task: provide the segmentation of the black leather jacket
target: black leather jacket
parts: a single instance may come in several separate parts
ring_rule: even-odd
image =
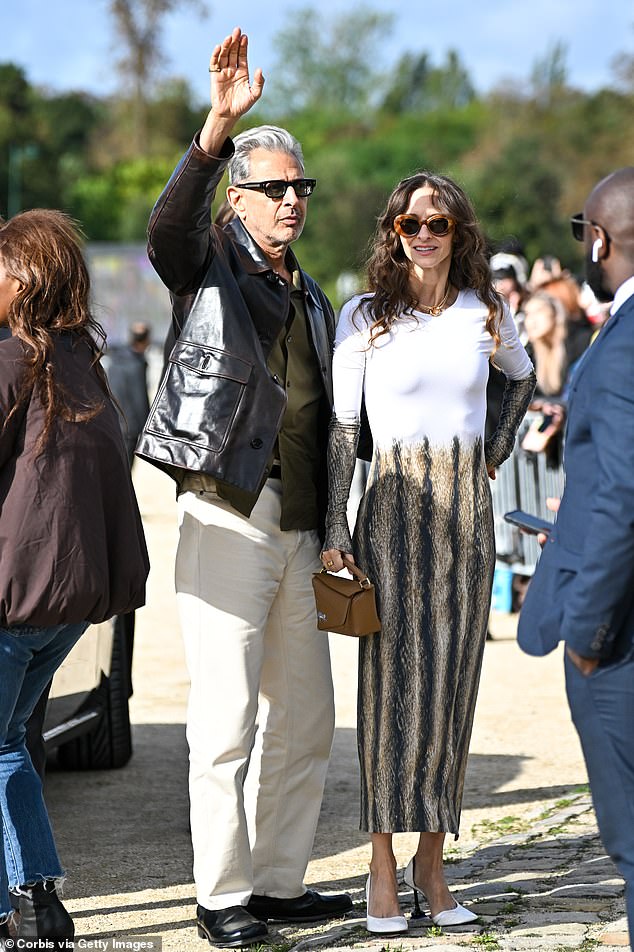
[[[221,229],[210,223],[211,201],[234,147],[228,138],[221,157],[211,157],[194,142],[176,168],[152,212],[148,231],[150,260],[171,293],[176,341],[137,448],[137,455],[164,469],[179,483],[186,471],[202,472],[251,493],[258,493],[264,481],[287,403],[285,388],[270,375],[266,361],[272,346],[283,328],[289,309],[290,288],[273,270],[238,218]],[[325,459],[328,421],[332,403],[331,364],[335,324],[332,306],[315,281],[302,271],[307,316],[316,360],[323,379],[324,397],[319,439]],[[289,249],[287,261],[292,269],[298,265]]]

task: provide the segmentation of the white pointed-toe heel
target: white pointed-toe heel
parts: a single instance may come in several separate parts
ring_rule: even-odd
[[[405,916],[383,917],[377,917],[371,916],[369,912],[370,904],[371,882],[371,874],[367,877],[366,888],[366,907],[367,911],[366,922],[366,928],[368,932],[378,934],[394,934],[407,932],[408,928],[408,924]]]
[[[440,927],[462,925],[475,921],[478,917],[475,913],[456,902],[456,905],[452,908],[442,911],[431,917],[434,924]],[[403,876],[404,881],[414,892],[414,904],[415,908],[414,915],[415,918],[422,918],[424,915],[421,910],[419,900],[419,894],[424,897],[423,893],[416,885],[414,875],[414,857],[412,857],[405,870]]]
[[[456,902],[455,908],[444,910],[432,917],[433,922],[438,926],[453,926],[467,924],[479,919],[475,913]]]

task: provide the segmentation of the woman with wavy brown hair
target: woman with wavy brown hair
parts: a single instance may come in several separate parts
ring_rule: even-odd
[[[489,478],[508,456],[534,389],[534,373],[508,310],[492,286],[483,237],[470,201],[462,189],[447,176],[421,172],[400,182],[379,219],[368,269],[369,290],[345,304],[339,320],[333,366],[334,408],[329,447],[329,503],[323,561],[327,569],[341,570],[345,553],[353,557],[376,584],[382,630],[361,640],[359,661],[358,740],[361,771],[361,828],[371,833],[372,851],[367,888],[367,928],[374,933],[404,932],[408,927],[398,902],[393,832],[420,832],[418,847],[405,872],[405,882],[426,898],[432,920],[441,927],[469,922],[476,916],[451,897],[442,868],[445,833],[458,834],[464,778],[487,625],[495,554]],[[362,397],[365,401],[374,446],[373,458],[352,541],[348,529],[346,509],[358,440]],[[486,387],[491,360],[508,376],[498,428],[485,444]]]
[[[90,284],[78,233],[72,221],[60,211],[32,210],[0,223],[0,325],[7,325],[12,335],[0,342],[0,808],[5,845],[0,851],[0,949],[11,938],[10,920],[17,909],[14,931],[18,940],[49,940],[63,948],[74,933],[73,921],[57,895],[57,885],[63,874],[42,795],[42,786],[25,746],[25,725],[46,685],[88,625],[142,606],[149,567],[141,523],[118,419],[99,360],[102,331],[89,312]]]

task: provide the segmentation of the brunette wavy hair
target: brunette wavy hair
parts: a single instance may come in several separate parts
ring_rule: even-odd
[[[82,236],[76,223],[60,210],[34,209],[16,215],[7,222],[0,220],[0,258],[7,275],[17,280],[19,289],[8,309],[8,323],[13,335],[24,344],[26,372],[15,403],[8,414],[5,425],[28,399],[33,391],[37,392],[45,412],[44,425],[35,447],[36,454],[42,450],[50,434],[54,420],[58,417],[71,422],[82,422],[93,418],[104,408],[105,400],[89,403],[72,395],[56,378],[52,358],[55,335],[64,332],[71,333],[76,341],[84,343],[93,354],[95,367],[104,395],[108,394],[108,385],[99,361],[105,337],[102,327],[93,317],[89,306],[90,279],[81,248]]]
[[[405,212],[413,192],[422,187],[430,187],[434,192],[434,204],[456,222],[453,233],[452,255],[448,280],[456,289],[473,289],[488,310],[486,329],[492,335],[496,349],[500,345],[499,326],[502,314],[502,302],[492,283],[485,240],[470,200],[462,188],[447,176],[423,170],[399,182],[388,199],[387,206],[379,217],[367,264],[368,286],[374,297],[366,299],[364,307],[372,321],[371,330],[371,342],[388,331],[401,312],[414,308],[417,302],[410,285],[411,261],[406,257],[400,238],[393,226],[395,217]]]

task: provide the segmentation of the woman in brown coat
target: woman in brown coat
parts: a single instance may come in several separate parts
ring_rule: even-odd
[[[149,565],[142,528],[116,412],[99,362],[101,330],[89,311],[89,278],[74,224],[61,211],[31,210],[0,224],[0,325],[8,325],[12,336],[0,342],[0,805],[5,847],[0,853],[0,947],[8,937],[12,906],[19,910],[18,938],[63,941],[73,937],[73,922],[56,894],[56,881],[63,876],[42,794],[41,783],[25,747],[25,724],[42,691],[87,626],[143,605]]]

